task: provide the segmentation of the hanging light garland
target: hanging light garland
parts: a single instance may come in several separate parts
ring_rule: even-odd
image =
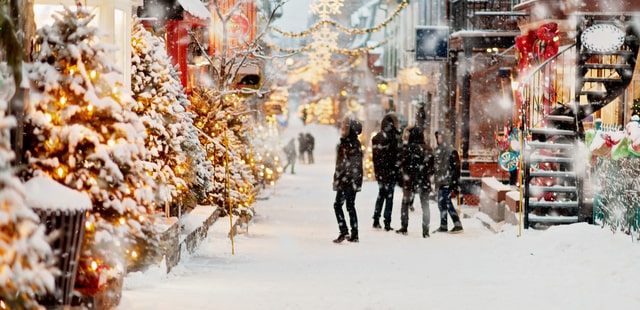
[[[386,44],[391,40],[388,38],[372,46],[353,49],[340,48],[330,49],[330,51],[346,55],[360,55],[365,54],[372,50],[382,46]],[[281,48],[266,41],[262,40],[263,43],[268,47],[279,52],[293,54],[299,53],[311,50],[314,48],[314,44],[310,44],[298,49],[289,49]]]
[[[323,19],[319,21],[307,30],[300,32],[288,32],[272,25],[267,26],[272,30],[285,37],[292,38],[299,38],[310,35],[315,32],[324,25],[329,25],[334,27],[345,34],[354,35],[371,33],[380,31],[384,28],[394,19],[395,19],[408,4],[408,0],[405,0],[400,4],[390,16],[381,23],[371,28],[362,29],[346,27],[333,20],[327,19]],[[266,22],[265,17],[261,14],[259,14],[261,19]]]

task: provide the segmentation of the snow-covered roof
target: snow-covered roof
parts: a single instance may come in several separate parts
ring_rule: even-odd
[[[183,9],[195,17],[202,19],[210,19],[210,13],[207,7],[199,0],[178,0]]]
[[[362,6],[351,15],[352,24],[355,24],[364,29],[372,27],[375,21],[375,18],[377,6],[380,2],[380,0],[372,0]],[[365,47],[367,42],[372,34],[366,33],[364,34],[357,35],[348,48],[353,49]],[[358,25],[361,17],[365,20],[364,25]]]
[[[92,208],[92,204],[88,195],[65,186],[47,177],[34,177],[25,183],[25,187],[26,197],[25,202],[29,207],[34,208],[52,210],[87,210]]]

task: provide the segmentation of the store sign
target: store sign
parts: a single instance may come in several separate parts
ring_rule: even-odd
[[[418,26],[416,29],[416,61],[448,61],[449,37],[449,31],[448,27],[436,26]]]

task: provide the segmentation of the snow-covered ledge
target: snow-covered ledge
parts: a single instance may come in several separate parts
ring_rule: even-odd
[[[29,207],[44,210],[71,210],[75,211],[88,210],[92,208],[92,204],[89,196],[85,193],[74,190],[55,181],[47,177],[34,177],[24,184],[26,196],[25,202]]]
[[[132,17],[133,7],[142,6],[143,0],[112,0],[108,1],[100,0],[86,0],[82,3],[92,9],[95,17],[92,23],[106,33],[106,37],[101,38],[102,42],[115,45],[117,48],[113,55],[113,60],[122,73],[123,81],[122,81],[124,89],[130,89],[131,81],[131,43]],[[49,25],[53,23],[52,14],[61,11],[63,4],[71,7],[75,6],[76,0],[34,0],[34,11],[36,26],[39,28],[45,25]]]

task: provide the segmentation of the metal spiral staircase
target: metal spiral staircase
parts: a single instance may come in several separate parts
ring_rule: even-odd
[[[630,83],[632,79],[640,42],[630,20],[622,20],[618,17],[606,20],[599,16],[600,20],[589,20],[585,18],[584,28],[578,29],[577,42],[569,46],[564,47],[553,57],[538,66],[522,79],[520,93],[522,101],[523,145],[523,189],[524,227],[543,228],[552,225],[573,223],[583,221],[580,211],[583,207],[584,199],[584,178],[587,166],[579,163],[587,161],[585,150],[581,150],[579,141],[584,137],[582,122],[584,118],[599,110],[621,95]],[[616,51],[598,52],[584,48],[579,36],[586,27],[598,23],[610,23],[625,32],[624,42]]]

